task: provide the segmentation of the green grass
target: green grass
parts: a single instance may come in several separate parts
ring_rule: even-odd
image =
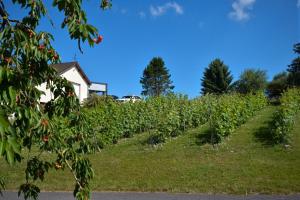
[[[208,130],[207,126],[191,130],[177,138],[168,140],[165,144],[154,147],[145,145],[145,140],[149,137],[149,133],[140,134],[133,138],[121,140],[118,144],[107,147],[102,152],[90,157],[93,164],[96,175],[92,183],[93,190],[106,191],[158,191],[181,192],[220,193],[238,194],[255,193],[277,194],[300,193],[300,115],[298,115],[293,133],[291,147],[287,148],[280,146],[267,146],[257,136],[270,118],[276,108],[270,106],[261,112],[242,126],[232,135],[214,148],[210,144],[199,145],[199,138]],[[65,172],[56,173],[50,172],[49,176],[41,185],[43,190],[73,190],[74,182],[69,173]],[[22,167],[9,167],[1,159],[0,168],[0,176],[4,175],[7,179],[7,189],[14,189],[22,181],[24,176],[21,172]]]

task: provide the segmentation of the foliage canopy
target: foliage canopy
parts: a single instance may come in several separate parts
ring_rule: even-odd
[[[90,133],[85,123],[85,116],[81,114],[79,102],[74,92],[73,86],[65,79],[58,76],[56,72],[50,65],[60,63],[60,58],[51,43],[54,38],[50,33],[38,30],[39,21],[47,15],[47,8],[42,0],[11,0],[16,6],[20,6],[22,11],[28,12],[22,19],[13,18],[15,13],[7,13],[4,1],[0,1],[0,118],[0,155],[11,165],[21,161],[26,163],[25,176],[25,183],[20,186],[18,193],[23,195],[25,199],[31,198],[36,199],[40,190],[36,184],[38,180],[43,181],[48,170],[53,169],[60,170],[65,168],[70,170],[74,176],[75,182],[74,196],[78,199],[89,199],[89,182],[93,175],[93,171],[90,162],[85,155],[93,152],[93,142],[90,138]],[[87,23],[86,13],[82,8],[82,0],[54,0],[52,5],[65,15],[61,26],[68,29],[70,38],[78,41],[78,47],[81,52],[81,43],[87,41],[90,46],[99,43],[102,38],[95,27]],[[46,82],[47,87],[53,94],[53,99],[44,105],[39,102],[42,93],[36,87]],[[43,160],[41,155],[48,151],[54,155],[54,159]],[[109,8],[112,3],[108,0],[101,0],[100,5],[103,9]],[[69,132],[64,132],[55,121],[59,120],[69,128]],[[30,154],[32,148],[38,148],[40,153],[36,155]],[[22,157],[22,151],[29,151],[27,158]],[[0,179],[0,187],[5,185]]]
[[[266,86],[267,82],[267,78],[266,71],[258,69],[247,69],[240,75],[240,79],[234,84],[235,89],[239,92],[245,94],[253,92],[256,92],[260,90],[264,90]]]
[[[269,97],[277,97],[281,96],[281,95],[288,87],[287,81],[288,75],[288,73],[287,72],[283,72],[275,75],[270,83],[268,83],[267,88],[267,90]]]
[[[299,56],[297,57],[296,57],[288,67],[287,71],[289,72],[288,80],[288,84],[291,86],[300,86],[300,43],[298,43],[294,45],[294,52]]]
[[[231,83],[233,78],[227,66],[219,59],[215,59],[215,60],[211,62],[207,68],[205,68],[204,74],[202,79],[202,93],[205,94],[209,93],[214,94],[222,94],[227,92]]]
[[[171,76],[169,73],[169,71],[165,66],[165,64],[162,58],[158,57],[154,57],[150,62],[143,72],[143,76],[141,77],[140,82],[142,84],[143,90],[141,94],[147,96],[158,96],[169,93],[174,89],[174,86],[172,85]]]

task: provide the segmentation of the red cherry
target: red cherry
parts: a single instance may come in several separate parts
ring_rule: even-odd
[[[98,42],[97,40],[98,43],[102,42],[103,38],[104,37],[100,35],[99,37],[98,35]]]
[[[4,60],[9,64],[12,60],[12,58],[8,57],[4,58]]]
[[[68,97],[73,97],[74,95],[74,93],[72,92],[68,92],[68,96],[67,94]]]
[[[25,30],[28,34],[30,38],[32,38],[34,34],[34,32],[30,29],[26,29],[28,30]]]
[[[56,60],[60,57],[55,53],[53,57],[54,60]]]
[[[93,39],[93,40],[96,44],[100,44],[98,43],[102,42],[103,38],[103,36],[99,35],[98,37]]]
[[[48,126],[49,125],[49,121],[47,119],[43,119],[42,118],[41,123],[43,126]]]
[[[41,50],[45,49],[45,45],[42,44],[38,46],[38,49]]]
[[[42,139],[44,142],[48,142],[49,141],[49,137],[46,135],[45,137],[44,135]]]
[[[16,97],[16,103],[19,104],[20,100],[20,98],[18,94]]]

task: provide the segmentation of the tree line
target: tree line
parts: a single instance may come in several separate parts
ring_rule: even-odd
[[[244,70],[237,81],[233,82],[233,76],[232,76],[228,66],[220,59],[213,60],[204,71],[201,81],[201,85],[202,87],[201,92],[203,95],[208,94],[215,94],[219,95],[231,92],[236,92],[244,94],[253,93],[260,90],[266,90],[269,97],[276,97],[280,96],[282,92],[291,87],[296,87],[300,86],[300,43],[294,44],[294,52],[298,55],[288,67],[286,71],[276,74],[270,82],[267,81],[267,74],[265,70],[249,68]],[[141,94],[145,96],[159,96],[171,93],[174,88],[170,73],[161,57],[154,57],[146,67],[140,80],[143,90]]]

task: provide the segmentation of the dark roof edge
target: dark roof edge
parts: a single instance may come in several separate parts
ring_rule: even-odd
[[[106,84],[108,83],[99,82],[91,81],[91,83],[98,84],[108,85]]]
[[[61,64],[65,64],[68,63],[71,65],[64,70],[60,72],[60,75],[71,69],[74,65],[82,76],[85,81],[86,81],[88,85],[91,85],[91,82],[80,66],[78,62],[63,62],[65,63],[60,63],[57,65]]]

